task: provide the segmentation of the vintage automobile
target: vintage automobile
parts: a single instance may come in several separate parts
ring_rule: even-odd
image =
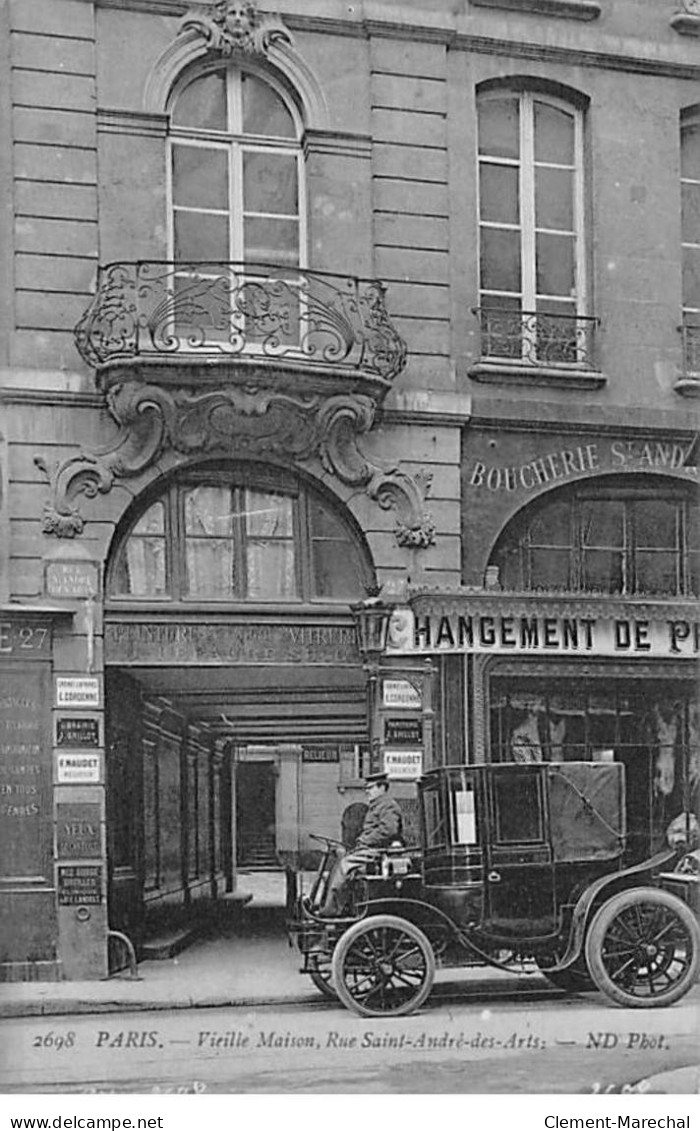
[[[427,773],[419,783],[421,846],[386,849],[368,874],[350,875],[342,917],[329,917],[321,912],[325,884],[338,842],[317,836],[325,845],[311,891],[304,897],[298,875],[290,890],[290,935],[303,955],[303,970],[320,990],[362,1016],[400,1016],[419,1009],[430,993],[437,966],[479,965],[543,973],[556,987],[571,990],[597,989],[618,1006],[655,1007],[673,1004],[691,988],[700,970],[700,927],[691,906],[692,871],[673,871],[688,845],[687,837],[630,866],[626,853],[624,767],[621,763],[569,762],[440,767]]]

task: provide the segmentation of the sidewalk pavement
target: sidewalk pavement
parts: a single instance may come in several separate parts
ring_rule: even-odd
[[[277,873],[252,873],[240,877],[240,890],[253,894],[252,902],[246,905],[240,902],[234,918],[216,923],[215,932],[199,938],[175,957],[139,962],[137,980],[125,971],[101,981],[0,983],[0,1017],[32,1016],[219,1006],[318,1002],[319,993],[299,971],[301,961],[298,952],[289,946],[285,929],[284,876]]]

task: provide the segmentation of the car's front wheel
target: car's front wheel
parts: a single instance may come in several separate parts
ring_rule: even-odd
[[[326,997],[332,1000],[338,1000],[332,983],[331,956],[324,953],[318,954],[313,954],[308,956],[308,973],[315,987]]]
[[[687,905],[670,893],[654,888],[640,888],[619,893],[607,901],[594,916],[587,933],[585,948],[587,966],[598,989],[618,1005],[645,1008],[666,1006],[680,999],[693,985],[700,970],[700,927]]]
[[[333,954],[332,979],[336,995],[346,1007],[363,1016],[401,1016],[417,1010],[429,996],[435,973],[435,959],[431,945],[425,934],[413,924],[397,916],[377,915],[357,922],[342,935]]]

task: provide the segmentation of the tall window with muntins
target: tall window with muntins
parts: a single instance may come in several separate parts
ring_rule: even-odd
[[[373,578],[367,556],[345,520],[324,499],[302,488],[201,477],[190,482],[177,483],[133,521],[116,551],[107,584],[111,597],[190,602],[260,602],[348,601],[360,599]]]
[[[305,266],[305,245],[300,118],[289,100],[266,78],[231,67],[198,75],[179,89],[172,101],[170,139],[170,242],[174,271],[175,334],[195,348],[201,339],[223,346],[252,347],[266,340],[281,346],[298,340],[300,289],[294,268]]]
[[[480,313],[483,357],[536,366],[559,365],[591,366],[590,319],[586,320],[585,256],[583,223],[583,112],[565,102],[527,91],[513,92],[494,90],[481,93],[478,102],[478,140],[480,260]]]
[[[694,499],[671,491],[653,497],[622,485],[608,491],[599,489],[549,501],[513,521],[503,534],[492,556],[491,564],[497,565],[503,587],[512,590],[576,591],[626,595],[669,596],[700,596],[700,515]]]
[[[700,121],[683,125],[681,133],[681,166],[682,282],[684,350],[684,366],[686,373],[700,375]]]

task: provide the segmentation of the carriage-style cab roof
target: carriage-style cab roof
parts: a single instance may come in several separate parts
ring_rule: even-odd
[[[423,848],[426,854],[460,848],[484,848],[494,844],[520,846],[548,845],[553,863],[612,859],[623,852],[625,841],[624,768],[620,763],[593,762],[566,762],[562,763],[504,763],[473,766],[457,765],[440,767],[426,773],[418,784],[421,806]]]

